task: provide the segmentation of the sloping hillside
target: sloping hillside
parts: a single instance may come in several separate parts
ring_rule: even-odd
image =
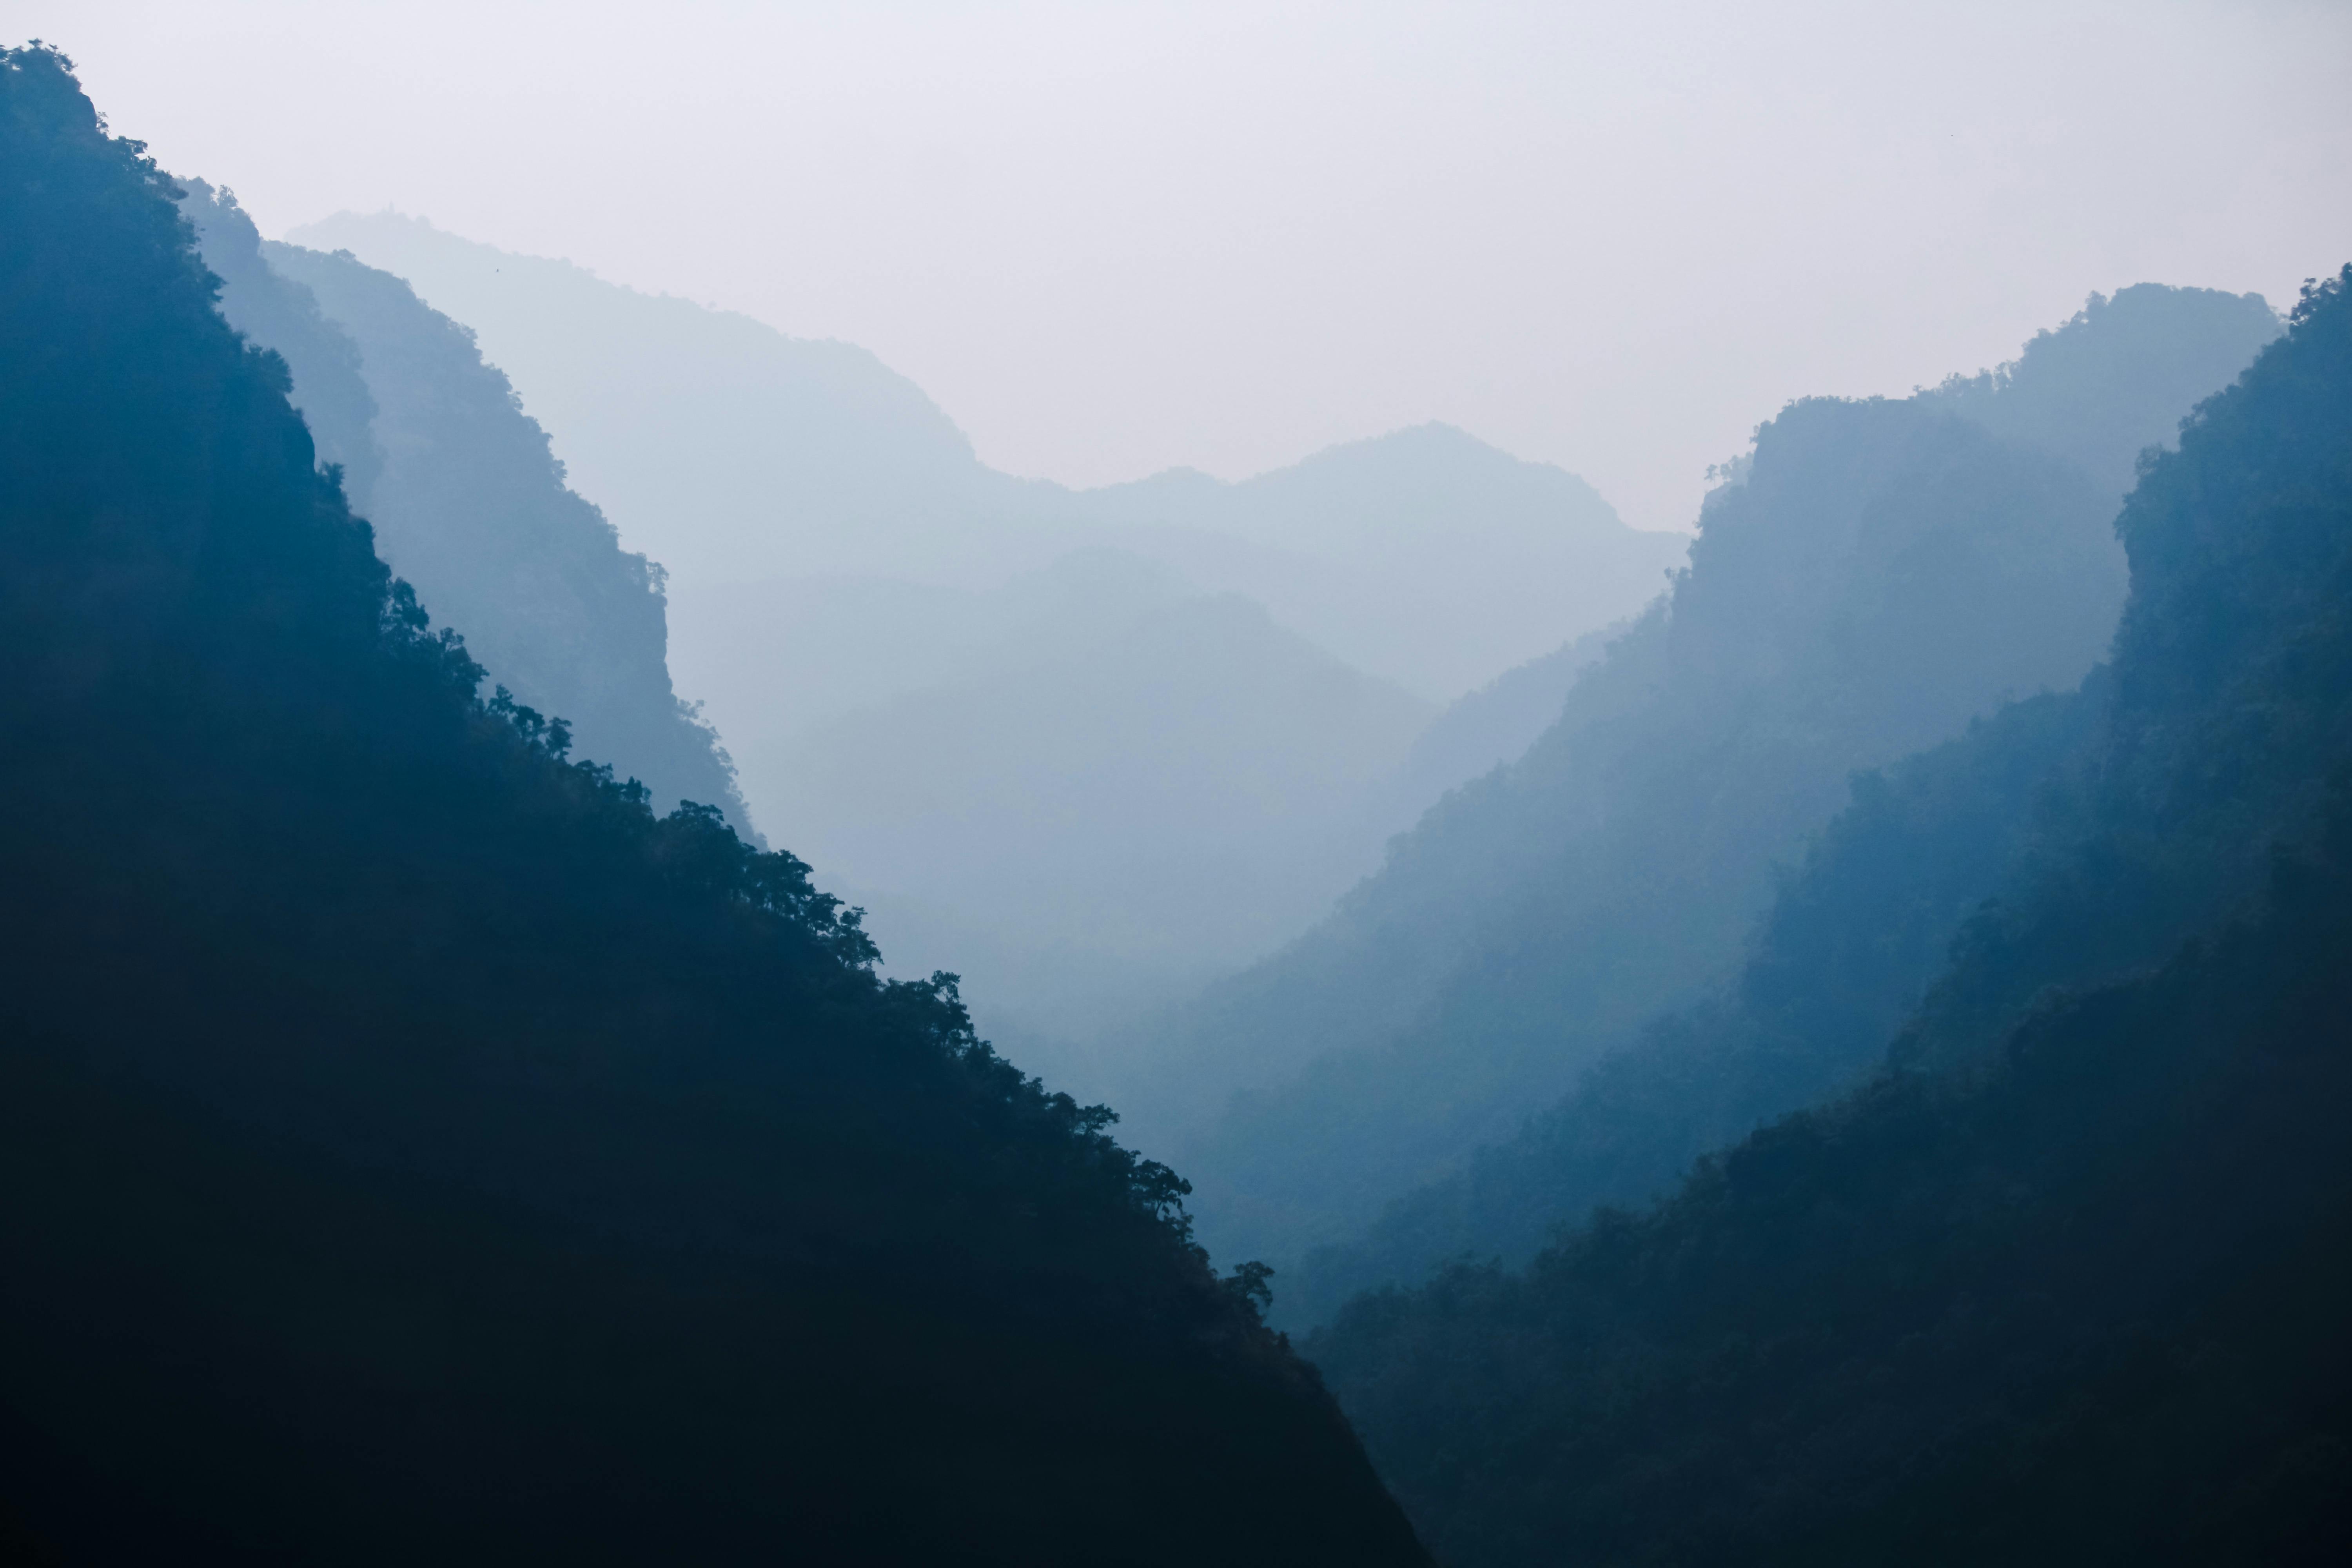
[[[1458,1173],[1394,1200],[1363,1235],[1313,1252],[1286,1274],[1279,1303],[1284,1322],[1321,1323],[1358,1291],[1424,1281],[1443,1265],[1465,1256],[1523,1264],[1568,1225],[1605,1205],[1640,1207],[1668,1193],[1697,1158],[1782,1115],[1848,1089],[1882,1063],[1887,1042],[1917,1008],[1955,940],[1990,896],[2042,846],[2052,788],[2099,734],[2096,672],[2088,690],[2048,694],[2011,704],[1947,744],[1853,777],[1851,799],[1780,886],[1736,979],[1718,993],[1649,1021],[1626,1046],[1597,1061],[1557,1104],[1538,1111],[1515,1137],[1477,1151]]]
[[[2352,1369],[2341,1327],[2352,1307],[2352,269],[2307,292],[2292,328],[2146,472],[2119,520],[2134,577],[2109,678],[2084,689],[2093,737],[2044,774],[2031,850],[2011,866],[1874,1083],[1824,1109],[1787,1119],[1708,1162],[1654,1214],[1602,1214],[1517,1272],[1462,1267],[1417,1290],[1362,1298],[1312,1345],[1392,1480],[1447,1560],[1464,1563],[2332,1563],[2352,1538]],[[1832,996],[1858,970],[1853,952],[1791,953],[1782,994]]]
[[[568,756],[560,725],[477,692],[481,672],[383,564],[289,403],[286,367],[231,331],[168,179],[102,127],[58,55],[37,47],[0,56],[0,972],[8,1027],[0,1031],[0,1332],[20,1348],[0,1369],[0,1529],[12,1550],[85,1561],[1091,1563],[1425,1561],[1315,1377],[1256,1321],[1250,1279],[1218,1280],[1185,1235],[1178,1177],[1114,1145],[1103,1113],[1047,1093],[974,1039],[950,987],[879,983],[871,945],[790,856],[753,852],[708,808],[656,817],[643,791]]]
[[[1731,978],[1775,889],[1775,864],[1793,862],[1846,797],[1848,775],[1947,739],[2006,697],[2074,686],[2103,650],[2123,593],[2123,560],[2107,527],[2113,500],[2092,475],[2112,467],[2103,447],[2074,457],[2004,440],[1930,396],[1902,402],[1796,404],[1761,430],[1746,472],[1710,500],[1687,575],[1571,692],[1565,717],[1512,770],[1449,799],[1393,850],[1387,867],[1294,950],[1210,994],[1132,1047],[1144,1068],[1121,1097],[1155,1119],[1138,1125],[1150,1148],[1182,1152],[1215,1244],[1285,1262],[1367,1226],[1391,1199],[1455,1170],[1475,1147],[1505,1138],[1663,1009],[1689,1004]],[[2183,412],[2216,380],[2208,317],[2237,321],[2247,357],[2269,328],[2233,296],[2163,290],[2156,311],[2084,315],[2065,330],[2137,363],[2146,335],[2179,329],[2171,382]],[[1187,1133],[1234,1087],[1249,1091],[1209,1134]],[[2161,424],[2129,437],[2144,447],[2168,434]]]
[[[583,493],[608,508],[631,544],[667,564],[685,591],[772,581],[777,605],[807,597],[797,579],[851,575],[987,590],[1084,545],[1108,544],[1158,561],[1207,591],[1242,593],[1344,661],[1438,702],[1448,700],[1572,637],[1639,610],[1682,559],[1685,538],[1630,530],[1587,484],[1555,467],[1521,461],[1436,425],[1342,446],[1234,485],[1183,470],[1090,492],[1008,477],[982,466],[950,420],[915,387],[855,346],[792,338],[746,318],[609,284],[568,263],[510,255],[390,213],[334,216],[288,237],[317,249],[342,248],[410,281],[425,300],[471,327],[550,431]],[[740,659],[681,619],[681,678],[719,677]],[[728,736],[748,740],[762,721],[755,704],[712,687],[712,711]],[[924,641],[919,620],[877,627],[877,640]]]
[[[623,550],[605,518],[568,489],[541,428],[520,410],[504,375],[483,361],[467,331],[419,303],[404,283],[345,258],[263,244],[235,201],[196,182],[184,207],[197,228],[206,262],[223,279],[222,313],[251,341],[283,356],[293,377],[293,400],[316,432],[322,461],[340,463],[347,497],[372,523],[384,558],[467,638],[470,653],[522,701],[566,720],[583,753],[644,781],[663,810],[684,799],[719,805],[747,834],[750,822],[716,737],[675,698],[668,668],[661,568]]]
[[[476,331],[484,355],[513,379],[528,412],[550,431],[576,486],[622,523],[627,541],[688,583],[719,583],[870,567],[876,549],[950,531],[987,475],[954,423],[912,384],[854,344],[789,337],[746,317],[610,284],[565,261],[512,255],[440,231],[424,220],[388,214],[339,215],[286,236],[293,244],[322,252],[342,251],[408,282],[427,305]]]

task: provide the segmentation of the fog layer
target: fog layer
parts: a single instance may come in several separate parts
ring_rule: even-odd
[[[1184,471],[1091,492],[995,473],[922,392],[860,349],[788,338],[747,319],[610,286],[567,264],[510,256],[399,216],[344,216],[296,231],[296,240],[381,265],[469,327],[551,431],[569,479],[667,569],[673,673],[726,741],[754,819],[864,906],[901,965],[956,969],[997,1033],[1080,1035],[1274,950],[1379,862],[1381,843],[1451,786],[1501,760],[1542,725],[1536,712],[1483,744],[1437,742],[1407,756],[1438,707],[1639,609],[1685,554],[1683,536],[1631,531],[1577,478],[1433,426],[1336,448],[1238,485]]]

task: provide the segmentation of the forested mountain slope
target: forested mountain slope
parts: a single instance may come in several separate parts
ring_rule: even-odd
[[[2352,268],[2307,292],[2290,330],[2145,473],[2119,520],[2134,576],[2109,677],[2085,689],[2093,736],[2044,776],[2031,837],[1874,1082],[1843,1100],[1759,1131],[1706,1165],[1653,1214],[1603,1214],[1516,1272],[1465,1266],[1416,1290],[1362,1298],[1311,1345],[1384,1469],[1445,1560],[1461,1563],[2333,1563],[2352,1540]],[[1834,990],[1840,965],[1801,960],[1784,985]]]
[[[341,462],[346,494],[372,522],[384,560],[467,638],[470,652],[520,700],[567,720],[583,753],[645,782],[664,811],[684,799],[719,805],[742,832],[750,822],[716,737],[677,700],[670,679],[661,568],[624,550],[601,512],[570,490],[542,429],[520,410],[505,376],[483,361],[468,331],[420,303],[404,282],[352,260],[263,242],[235,201],[197,182],[184,207],[198,229],[206,264],[223,278],[222,314],[253,342],[281,353],[294,377],[294,401],[319,438],[322,460]]]
[[[1716,994],[1649,1021],[1628,1045],[1592,1064],[1569,1093],[1507,1141],[1477,1151],[1461,1172],[1397,1198],[1362,1236],[1312,1252],[1284,1278],[1279,1320],[1295,1325],[1324,1322],[1350,1295],[1392,1284],[1419,1284],[1444,1264],[1466,1256],[1523,1264],[1564,1224],[1582,1221],[1596,1205],[1642,1206],[1670,1191],[1698,1156],[1730,1143],[1769,1121],[1851,1087],[1883,1061],[1887,1041],[1915,1012],[1968,921],[2039,847],[2056,783],[2100,733],[2097,671],[2084,689],[2013,702],[1951,742],[1853,778],[1853,797],[1779,889],[1736,979]]]
[[[1099,1114],[1047,1093],[974,1040],[950,988],[879,984],[870,945],[790,857],[752,852],[708,809],[655,817],[644,792],[565,757],[567,736],[531,711],[476,697],[480,671],[382,564],[288,400],[288,372],[226,326],[171,185],[133,144],[109,138],[58,56],[37,47],[0,56],[0,909],[1,1334],[28,1352],[0,1359],[0,1529],[12,1553],[68,1560],[1176,1563],[1424,1560],[1328,1395],[1185,1238],[1176,1177],[1118,1149]]]
[[[1186,470],[1087,492],[993,472],[920,390],[852,345],[796,339],[743,317],[614,285],[568,263],[512,255],[389,213],[337,216],[293,236],[403,276],[430,305],[469,325],[547,428],[580,493],[604,505],[628,542],[669,566],[670,672],[724,736],[758,823],[808,855],[824,882],[854,894],[893,953],[952,964],[991,1029],[1087,1047],[1058,1060],[1090,1060],[1112,1028],[1293,940],[1378,862],[1382,844],[1460,777],[1437,752],[1402,772],[1391,721],[1401,704],[1433,709],[1642,608],[1685,554],[1685,537],[1633,531],[1581,479],[1433,425],[1347,444],[1235,484]],[[1082,753],[1097,779],[1139,787],[1096,795],[1041,845],[1036,802],[1003,793],[1006,759]],[[1126,642],[1132,582],[1148,574],[1193,600],[1239,595],[1265,615],[1186,613],[1189,635]],[[965,734],[983,749],[961,768],[908,723],[982,685],[1003,725]],[[1053,674],[1094,647],[1131,678],[1101,717],[1055,700],[1077,689]],[[866,787],[911,752],[926,752],[923,810],[900,832],[902,790]],[[1198,807],[1240,790],[1232,844],[1203,854]],[[1146,570],[1108,574],[1103,607],[1061,589],[1113,553]],[[1265,744],[1248,717],[1286,704],[1292,741]],[[1009,879],[978,908],[971,892],[991,844]],[[1302,794],[1299,753],[1328,740],[1331,763]],[[1161,816],[1157,781],[1204,781]],[[1011,649],[1036,648],[1024,689]],[[1334,659],[1347,673],[1318,683],[1304,673]],[[1153,647],[1170,661],[1155,671],[1134,661]],[[1146,703],[1175,702],[1164,731]],[[1286,756],[1263,789],[1246,781]],[[1370,709],[1339,698],[1379,691]]]
[[[370,389],[359,346],[342,327],[325,317],[313,292],[273,270],[263,258],[259,233],[228,191],[217,189],[202,179],[184,179],[181,210],[196,232],[204,263],[222,282],[218,306],[224,318],[252,342],[276,353],[286,362],[293,384],[292,399],[312,437],[320,464],[339,468],[342,488],[352,508],[364,515],[373,505],[385,458],[375,426],[380,409]]]
[[[1506,1142],[1478,1152],[1462,1171],[1395,1201],[1364,1236],[1312,1255],[1286,1279],[1282,1312],[1291,1322],[1319,1322],[1356,1290],[1423,1280],[1438,1263],[1465,1255],[1525,1261],[1560,1223],[1581,1219],[1595,1205],[1643,1205],[1668,1189],[1696,1156],[1841,1089],[1881,1060],[1885,1041],[1913,1012],[1971,912],[2054,832],[2055,782],[2097,736],[2103,686],[2018,704],[1944,747],[1854,779],[1853,801],[1776,896],[1738,978],[1713,997],[1654,1020],[1627,1046],[1594,1065],[1565,1099]],[[2114,479],[2118,457],[2177,395],[2180,365],[2221,364],[2269,332],[2275,319],[2260,300],[2212,295],[2184,315],[2179,291],[2144,285],[2092,300],[2066,328],[2036,336],[2015,363],[1970,378],[1952,378],[1927,398],[2046,450],[2077,452],[2085,466]],[[2094,320],[2115,345],[2098,353]]]
[[[1181,1152],[1215,1245],[1285,1262],[1367,1226],[1390,1200],[1455,1169],[1475,1147],[1502,1139],[1664,1009],[1688,1004],[1731,978],[1775,889],[1774,865],[1795,860],[1847,795],[1847,776],[1948,739],[2007,696],[2074,685],[2103,650],[2123,595],[2124,563],[2108,528],[2115,499],[2094,476],[2113,467],[2102,440],[2063,454],[2001,438],[1929,396],[1899,402],[1803,401],[1761,428],[1745,473],[1710,498],[1687,574],[1571,691],[1564,717],[1513,768],[1449,798],[1393,847],[1386,868],[1290,952],[1210,994],[1132,1047],[1144,1068],[1120,1098],[1151,1119],[1136,1124],[1148,1148]],[[2055,335],[2070,352],[2020,360],[1999,395],[2024,395],[2049,365],[2116,355],[2168,365],[2173,415],[2127,437],[2137,448],[2166,439],[2173,419],[2252,354],[2272,320],[2231,295],[2154,289],[2149,310],[2086,312]],[[1185,1133],[1234,1085],[1248,1091],[1207,1135]],[[2213,316],[2240,324],[2237,360],[2215,363]],[[2179,350],[2168,358],[2144,341],[2169,333]]]
[[[2259,295],[2232,296],[2140,283],[2106,297],[2094,293],[2078,314],[2059,329],[2042,331],[2023,347],[2017,361],[1971,376],[1953,375],[1922,400],[1963,415],[2002,437],[2069,458],[2120,499],[2136,482],[2136,462],[2152,430],[2168,433],[2182,416],[2181,396],[2217,389],[2245,364],[2253,348],[2277,333],[2277,316]],[[2196,294],[2192,309],[2181,295]]]

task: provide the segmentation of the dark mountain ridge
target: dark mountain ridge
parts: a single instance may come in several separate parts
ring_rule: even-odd
[[[1326,1322],[1350,1295],[1394,1284],[1419,1284],[1447,1262],[1470,1255],[1520,1265],[1597,1206],[1641,1207],[1670,1192],[1696,1160],[1789,1111],[1822,1101],[1873,1072],[1945,964],[1952,942],[2037,847],[2051,782],[2098,733],[2097,671],[2084,689],[2015,701],[1947,744],[1853,777],[1851,799],[1782,880],[1736,979],[1717,994],[1649,1021],[1629,1045],[1594,1063],[1568,1094],[1507,1141],[1478,1150],[1461,1172],[1396,1199],[1361,1237],[1312,1253],[1286,1279],[1280,1314],[1289,1323]]]
[[[1878,1064],[1886,1040],[1915,1012],[1964,926],[1990,929],[1976,907],[2050,841],[2068,839],[2053,817],[2052,782],[2100,735],[2101,701],[2087,689],[2015,705],[1942,748],[1853,779],[1852,804],[1787,875],[1738,975],[1713,995],[1659,1017],[1584,1075],[1568,1097],[1506,1142],[1478,1152],[1460,1172],[1396,1201],[1361,1237],[1322,1251],[1291,1272],[1283,1309],[1293,1321],[1318,1321],[1357,1289],[1422,1280],[1441,1261],[1466,1254],[1523,1262],[1558,1226],[1602,1205],[1642,1205],[1669,1188],[1693,1159],[1785,1112],[1819,1100]],[[1967,406],[1971,417],[2044,452],[2074,452],[2084,470],[2115,475],[2119,456],[2147,433],[2189,368],[2211,367],[2268,331],[2272,314],[2259,300],[2141,286],[2093,300],[2063,329],[2036,336],[2016,363],[1970,379],[1954,378],[1919,401],[1935,407]],[[2163,944],[2151,938],[2129,960],[2150,962]]]
[[[2352,277],[2351,268],[2307,289],[2289,331],[2144,468],[2118,523],[2133,574],[2110,670],[2074,697],[2009,712],[1917,769],[2045,752],[2031,787],[1996,780],[1987,795],[2027,808],[2000,874],[1870,1083],[1822,1109],[1790,1116],[1707,1160],[1654,1212],[1601,1212],[1518,1269],[1462,1265],[1415,1289],[1362,1296],[1310,1345],[1402,1496],[1448,1561],[1462,1563],[2332,1563],[2352,1537],[2352,1364],[2340,1327],[2352,1310],[2352,985],[2341,957],[2352,931]],[[1769,986],[1787,1004],[1832,1011],[1867,961],[1873,900],[1846,879],[1845,908],[1784,912],[1833,940],[1783,950]],[[1896,856],[1885,881],[1924,890],[1958,858],[1938,848],[1932,800],[1891,812],[1883,795],[1914,793],[1902,770],[1859,795],[1823,848],[1892,824],[1932,862],[1924,877]],[[2042,744],[1996,733],[2056,722]]]
[[[0,55],[0,862],[6,1027],[1,1031],[0,1325],[25,1354],[0,1369],[0,1529],[15,1554],[87,1562],[232,1554],[243,1561],[974,1562],[1425,1561],[1316,1377],[1256,1321],[1252,1279],[1218,1280],[1186,1236],[1180,1179],[1112,1142],[1106,1113],[1048,1093],[974,1038],[951,984],[883,984],[866,936],[791,857],[751,850],[707,806],[655,816],[644,788],[571,760],[563,727],[478,689],[482,671],[387,570],[293,407],[286,363],[232,332],[170,183],[135,144],[110,138],[59,55],[37,47]]]

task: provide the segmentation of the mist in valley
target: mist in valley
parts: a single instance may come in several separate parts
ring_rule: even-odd
[[[1105,1034],[1297,937],[1437,798],[1521,750],[1565,693],[1563,649],[1639,612],[1685,557],[1684,536],[1628,529],[1589,484],[1432,424],[1333,448],[1235,484],[1186,469],[1088,491],[996,473],[920,390],[849,345],[793,340],[749,320],[609,285],[563,263],[511,256],[400,215],[339,215],[294,231],[279,260],[341,252],[410,282],[424,300],[467,323],[552,432],[568,477],[665,567],[672,672],[723,738],[749,805],[856,905],[901,973],[958,972],[983,1029],[1082,1094],[1105,1090]],[[1542,690],[1520,720],[1469,744],[1420,743],[1442,710],[1497,681]]]
[[[1003,1562],[2322,1562],[2351,1536],[2341,1311],[2352,1308],[2352,1005],[2339,957],[2351,921],[2352,26],[2324,5],[1870,9],[1822,3],[1749,8],[877,7],[376,11],[24,5],[0,61],[0,531],[13,1027],[5,1071],[13,1336],[0,1539],[58,1562],[139,1561],[167,1539],[251,1540],[264,1559],[392,1557]]]

